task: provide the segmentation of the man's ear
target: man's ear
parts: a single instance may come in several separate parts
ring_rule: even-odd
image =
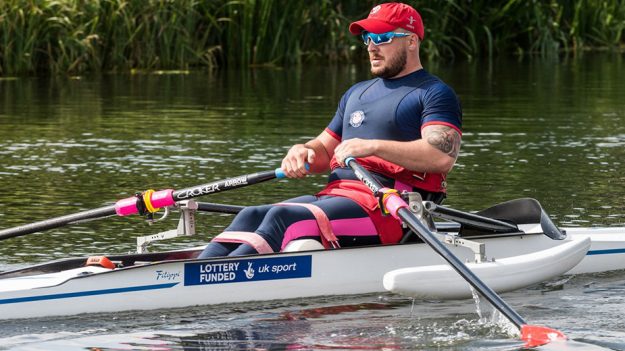
[[[414,50],[418,49],[420,42],[420,41],[417,35],[415,34],[410,36],[409,47],[410,50]]]

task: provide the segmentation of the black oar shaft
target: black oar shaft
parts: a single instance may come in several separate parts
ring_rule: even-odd
[[[183,189],[174,191],[172,195],[174,201],[179,201],[206,195],[223,191],[230,190],[262,182],[273,179],[277,177],[276,171],[272,170],[270,171],[266,171],[230,178]]]
[[[143,203],[145,200],[144,196],[135,196],[117,201],[116,204],[41,221],[17,227],[0,230],[0,240],[29,234],[37,232],[56,228],[76,222],[116,215],[123,216],[142,213],[138,207],[146,207]],[[280,168],[275,170],[259,172],[209,183],[176,191],[170,189],[157,192],[159,195],[158,204],[163,204],[162,206],[153,206],[157,209],[161,207],[170,206],[179,201],[251,185],[277,178],[284,178],[285,175]],[[155,201],[152,194],[152,201]],[[157,202],[151,204],[155,205]]]
[[[245,208],[245,206],[233,205],[214,203],[210,203],[198,202],[198,211],[211,212],[223,213],[232,214],[236,214]]]
[[[54,218],[7,229],[3,230],[0,230],[0,240],[21,236],[37,232],[56,228],[76,222],[99,218],[115,215],[116,213],[114,204],[109,206],[103,207]]]
[[[514,310],[489,287],[482,281],[443,244],[439,241],[429,229],[419,221],[413,213],[409,211],[408,206],[397,209],[397,214],[401,220],[421,238],[426,243],[448,262],[452,268],[458,272],[462,277],[491,303],[496,308],[520,329],[526,323],[520,315]],[[383,190],[382,185],[365,169],[352,158],[347,158],[346,164],[351,167],[358,178],[377,196],[379,192]]]

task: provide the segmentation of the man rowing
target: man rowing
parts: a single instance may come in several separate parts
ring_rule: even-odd
[[[349,29],[352,34],[361,36],[367,48],[372,73],[376,78],[358,83],[348,89],[341,99],[334,117],[320,135],[304,144],[293,145],[282,161],[282,169],[288,177],[299,178],[311,173],[321,173],[331,170],[326,187],[316,195],[301,196],[278,204],[247,207],[236,216],[232,223],[210,242],[198,258],[278,252],[295,239],[314,239],[320,241],[326,248],[397,243],[403,234],[400,223],[391,216],[383,215],[377,200],[366,187],[344,163],[347,157],[354,157],[386,187],[403,191],[418,191],[424,199],[440,203],[446,197],[446,177],[457,159],[461,142],[462,111],[456,93],[438,78],[427,72],[422,66],[419,55],[420,44],[424,37],[424,26],[419,13],[411,6],[401,3],[386,3],[373,7],[367,18],[350,24]]]

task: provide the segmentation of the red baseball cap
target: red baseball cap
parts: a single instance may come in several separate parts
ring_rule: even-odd
[[[402,28],[416,34],[422,41],[424,36],[424,26],[420,15],[415,9],[408,5],[401,3],[385,3],[376,6],[371,10],[367,18],[350,24],[349,29],[352,34],[358,35],[365,31],[378,34],[392,31],[398,28]]]

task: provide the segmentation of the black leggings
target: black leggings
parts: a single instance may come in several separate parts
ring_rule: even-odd
[[[279,252],[292,240],[310,238],[320,241],[320,233],[314,216],[308,209],[297,206],[263,205],[247,207],[238,214],[224,232],[254,232],[263,238],[274,252]],[[295,203],[309,203],[321,208],[328,218],[341,247],[379,244],[380,240],[376,229],[368,215],[357,203],[345,197],[329,196],[316,197],[311,195],[307,195],[284,201]],[[238,256],[258,253],[250,244],[216,242],[212,241],[197,258],[202,258],[222,256]]]

